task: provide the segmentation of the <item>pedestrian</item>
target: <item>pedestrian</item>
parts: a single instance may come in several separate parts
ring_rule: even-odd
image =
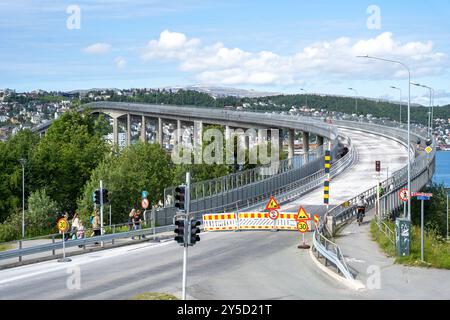
[[[381,183],[380,182],[378,186],[379,195],[381,198],[384,194],[384,188],[383,188]]]
[[[133,219],[136,211],[134,208],[130,211],[128,219],[128,223],[129,231],[132,231],[133,229]]]
[[[68,212],[65,212],[64,217],[66,220],[69,226],[69,230],[70,229],[70,225],[69,216]],[[66,232],[64,235],[64,241],[68,241],[70,237],[70,232]]]
[[[140,215],[141,211],[140,210],[136,210],[133,217],[133,229],[136,230],[140,230],[141,228],[141,220]]]
[[[78,226],[76,234],[77,239],[81,239],[85,238],[85,230],[81,219],[79,219],[78,224]],[[80,248],[81,248],[84,246],[82,245],[77,246]]]
[[[94,216],[92,220],[93,236],[100,236],[101,234],[101,230],[100,219],[98,211],[96,210],[94,214]],[[94,243],[97,244],[98,244],[98,242]]]
[[[75,213],[73,219],[72,218],[71,229],[71,233],[72,239],[77,239],[77,231],[79,227],[79,218],[77,213]]]

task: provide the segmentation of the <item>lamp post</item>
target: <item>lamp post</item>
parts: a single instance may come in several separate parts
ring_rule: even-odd
[[[22,238],[25,238],[25,210],[24,212],[25,204],[25,194],[24,190],[25,186],[25,180],[24,173],[25,169],[26,159],[22,158],[18,160],[21,163],[22,167]]]
[[[411,90],[411,72],[409,67],[405,64],[399,61],[382,58],[366,55],[364,56],[358,56],[358,58],[372,59],[401,65],[407,70],[408,74],[408,100],[407,123],[407,127],[408,157],[407,174],[408,178],[407,185],[409,192],[411,192],[411,163],[410,140],[410,112]],[[408,220],[411,221],[411,197],[408,197]]]
[[[431,138],[433,131],[433,113],[434,105],[433,107],[434,101],[434,89],[428,86],[417,83],[412,82],[411,84],[415,86],[425,88],[429,90],[430,96],[430,103],[429,110],[428,115],[429,113],[428,128],[428,138]]]
[[[400,88],[393,86],[391,86],[391,88],[399,91],[400,95],[400,100],[399,98],[400,104],[400,116],[399,121],[401,126],[402,120],[402,90]]]
[[[350,90],[355,92],[355,112],[357,116],[358,110],[358,91],[356,89],[352,88],[347,88]]]
[[[306,108],[308,108],[308,102],[307,97],[308,99],[307,92],[305,89],[301,88],[300,90],[305,92],[306,104]]]

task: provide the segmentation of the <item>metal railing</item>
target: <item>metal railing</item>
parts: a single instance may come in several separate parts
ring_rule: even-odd
[[[355,217],[357,212],[356,203],[360,196],[363,195],[368,204],[367,208],[372,208],[376,205],[377,190],[378,186],[375,186],[344,203],[333,208],[327,212],[324,218],[320,220],[319,226],[313,236],[313,248],[317,255],[325,258],[325,265],[329,262],[333,264],[347,279],[354,280],[354,276],[345,262],[345,259],[338,245],[330,240],[325,235],[326,231],[332,236],[336,231],[336,225],[342,226]],[[426,131],[419,128],[414,128],[411,137],[411,141],[406,142],[406,134],[404,130],[394,129],[389,128],[376,124],[363,123],[355,126],[365,131],[372,131],[400,141],[409,146],[409,149],[415,150],[416,157],[411,165],[411,188],[410,192],[419,191],[432,177],[435,165],[435,144],[433,140],[433,150],[431,154],[427,154],[418,152],[417,138],[421,141],[422,147],[424,143]],[[388,191],[380,197],[380,208],[381,216],[377,217],[378,221],[378,227],[387,237],[395,245],[395,232],[382,220],[388,217],[396,215],[403,204],[398,196],[398,191],[407,185],[407,165],[397,171],[389,178],[382,182],[382,188]],[[352,126],[355,123],[346,121],[334,121],[343,125],[348,125]],[[331,220],[331,227],[328,226],[328,220]]]

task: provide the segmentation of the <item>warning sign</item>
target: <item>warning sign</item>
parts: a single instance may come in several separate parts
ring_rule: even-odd
[[[296,220],[298,221],[307,220],[308,220],[309,222],[310,218],[303,207],[300,207],[300,208],[297,214]]]
[[[273,196],[271,196],[269,201],[268,204],[267,204],[265,209],[270,211],[274,210],[278,210],[281,209],[281,208]]]

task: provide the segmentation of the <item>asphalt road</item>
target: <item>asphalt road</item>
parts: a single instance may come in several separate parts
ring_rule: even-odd
[[[296,249],[301,237],[295,232],[257,232],[203,233],[200,242],[194,247],[189,249],[189,271],[188,296],[194,299],[344,299],[377,297],[369,293],[362,293],[349,290],[318,269],[310,258],[308,252]],[[166,292],[180,295],[181,289],[182,260],[183,250],[173,240],[159,244],[145,243],[73,257],[71,263],[60,263],[52,261],[0,271],[0,299],[126,299],[143,292]],[[401,167],[406,158],[406,149],[390,139],[355,131],[344,130],[352,139],[358,150],[358,162],[351,168],[333,180],[331,188],[332,203],[337,204],[377,184],[373,175],[375,160],[382,160],[382,167],[389,166],[391,172]],[[318,189],[302,198],[284,206],[283,211],[296,211],[299,205],[304,205],[306,209],[319,208],[323,201],[322,190]],[[80,274],[80,288],[69,288],[66,282],[74,280],[72,272]]]

